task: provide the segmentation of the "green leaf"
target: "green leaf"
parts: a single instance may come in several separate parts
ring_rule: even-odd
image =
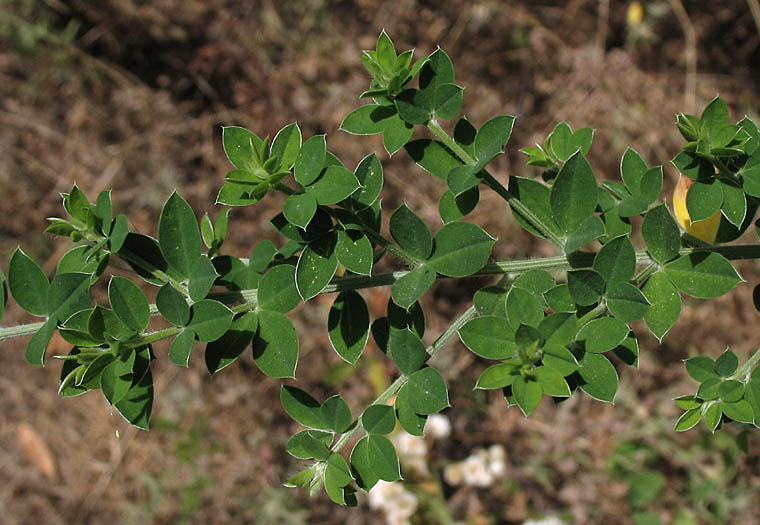
[[[234,182],[226,182],[220,190],[216,198],[216,204],[221,204],[231,206],[245,206],[256,203],[265,195],[269,188],[268,184],[263,182],[257,185],[245,184]]]
[[[457,167],[451,170],[446,179],[449,189],[455,196],[459,196],[477,187],[481,180],[481,173],[484,163],[473,164],[475,165],[468,164]]]
[[[495,316],[504,317],[506,314],[506,290],[497,286],[490,286],[481,289],[476,292],[473,298],[473,303],[480,317],[489,316]]]
[[[370,434],[389,434],[394,430],[396,423],[396,418],[394,412],[393,407],[386,405],[370,405],[364,412],[361,418],[362,425],[365,431]]]
[[[219,338],[229,329],[234,315],[232,311],[223,304],[215,300],[208,299],[204,299],[192,305],[191,310],[191,318],[187,327],[194,331],[199,341],[204,342],[208,342],[213,341]]]
[[[333,233],[321,237],[309,243],[302,251],[296,267],[296,284],[300,295],[305,302],[319,294],[329,283],[336,271],[338,262],[335,253],[336,237]]]
[[[134,378],[133,368],[136,360],[136,351],[132,351],[125,355],[121,355],[104,368],[101,374],[101,391],[109,404],[114,405],[123,399],[129,391]]]
[[[359,487],[366,491],[370,490],[376,485],[380,478],[373,469],[368,454],[368,448],[367,448],[369,437],[365,436],[357,442],[352,450],[350,457],[350,461],[352,469],[352,473]]]
[[[754,414],[752,406],[744,399],[741,399],[735,402],[722,402],[721,407],[722,413],[729,418],[735,421],[745,423],[752,423],[754,418]]]
[[[188,366],[190,354],[192,349],[195,337],[195,333],[190,329],[183,329],[175,338],[170,347],[169,354],[169,358],[172,363],[176,365],[186,367]]]
[[[577,372],[580,378],[580,388],[589,395],[598,400],[613,403],[618,386],[618,376],[614,366],[605,356],[596,353],[586,352],[579,362],[579,368]]]
[[[325,489],[328,495],[333,502],[343,505],[348,505],[352,502],[354,507],[356,503],[355,497],[353,500],[348,497],[351,493],[348,486],[352,480],[349,468],[344,458],[340,454],[334,453],[329,456],[326,471],[325,469],[324,483]]]
[[[448,392],[444,380],[438,371],[433,368],[426,367],[411,374],[406,387],[408,390],[408,399],[410,408],[414,413],[426,415],[436,413],[449,406]]]
[[[419,139],[406,143],[405,148],[410,157],[422,168],[433,175],[445,181],[452,169],[462,165],[462,162],[444,145],[440,142],[427,139]]]
[[[318,178],[321,173],[325,163],[326,151],[326,144],[325,135],[316,135],[309,138],[302,146],[295,160],[295,164],[294,175],[297,182],[303,186],[307,186],[311,184]]]
[[[573,299],[578,305],[585,306],[591,305],[598,301],[605,289],[605,284],[604,279],[600,274],[593,270],[574,270],[567,273],[569,291]]]
[[[209,216],[207,212],[201,217],[200,226],[201,235],[203,242],[209,250],[213,246],[215,237],[213,225]]]
[[[745,386],[742,382],[735,380],[724,380],[718,388],[718,393],[721,400],[730,403],[736,402],[744,396]]]
[[[50,340],[57,327],[57,320],[51,317],[44,323],[32,337],[27,344],[25,351],[25,359],[32,365],[44,365],[45,351]]]
[[[715,363],[711,358],[704,356],[696,356],[685,360],[685,366],[687,371],[690,376],[697,381],[702,382],[706,381],[709,379],[717,379],[718,377],[715,371]]]
[[[649,203],[646,198],[640,195],[633,195],[623,198],[620,202],[618,208],[618,213],[620,217],[626,218],[645,213],[649,207]]]
[[[207,255],[200,255],[190,269],[188,276],[188,290],[190,297],[193,301],[199,301],[203,299],[208,295],[218,276],[213,264]]]
[[[649,278],[642,289],[644,294],[651,305],[643,317],[650,331],[661,341],[679,317],[681,310],[681,299],[676,287],[670,281],[663,271],[658,271]]]
[[[515,340],[515,332],[505,317],[485,316],[469,320],[459,331],[459,335],[464,345],[478,356],[488,359],[506,359],[514,357],[517,347]]]
[[[363,275],[370,275],[373,264],[373,259],[374,255],[371,243],[367,237],[363,233],[353,230],[341,230],[337,232],[337,240],[335,250],[335,254],[339,263],[343,265],[346,269],[352,272]]]
[[[191,207],[178,193],[174,191],[162,208],[159,224],[159,244],[163,255],[169,265],[183,277],[188,276],[201,251],[201,239],[197,221]]]
[[[406,89],[397,96],[394,101],[399,117],[409,124],[425,124],[430,118],[434,103],[433,98],[434,94],[432,92],[415,89]]]
[[[707,180],[715,175],[715,169],[711,163],[693,153],[682,151],[671,162],[683,175],[693,180]]]
[[[699,298],[713,298],[725,294],[743,281],[730,262],[720,254],[713,252],[707,253],[701,252],[679,257],[665,266],[665,272],[668,277],[678,289],[688,295]]]
[[[488,261],[495,239],[478,226],[469,222],[457,221],[445,225],[435,234],[433,252],[428,261],[428,265],[441,274],[451,277],[462,277],[470,275],[481,269]]]
[[[354,173],[360,184],[360,188],[356,192],[352,194],[351,198],[357,209],[362,209],[371,206],[378,198],[382,189],[384,180],[382,165],[376,155],[373,153],[364,158],[358,165]]]
[[[757,427],[760,422],[760,383],[757,379],[753,378],[746,384],[744,398],[752,407],[754,414],[754,423]]]
[[[628,334],[630,329],[626,323],[614,317],[603,317],[592,320],[579,330],[576,337],[576,341],[585,343],[585,347],[586,352],[597,353],[602,353],[613,349],[622,343]]]
[[[541,400],[543,392],[540,384],[534,380],[519,377],[512,383],[512,390],[517,404],[527,418],[537,407]]]
[[[547,367],[552,368],[563,376],[568,376],[577,370],[579,365],[573,354],[565,347],[554,344],[552,345],[545,345],[543,349],[542,363]]]
[[[704,420],[705,424],[711,432],[715,433],[714,432],[720,422],[722,415],[722,409],[720,403],[715,403],[710,405],[704,413]]]
[[[299,344],[297,335],[291,321],[281,313],[263,310],[258,313],[259,329],[253,341],[253,356],[257,365],[263,373],[272,378],[295,378],[295,371],[298,359]]]
[[[50,318],[61,322],[65,320],[73,314],[81,310],[89,308],[91,301],[87,291],[90,284],[90,275],[83,273],[65,273],[55,275],[48,290],[47,304],[47,308]]]
[[[378,37],[376,47],[376,55],[377,61],[380,65],[382,67],[387,70],[391,70],[394,66],[397,57],[395,49],[391,39],[383,29]]]
[[[649,169],[643,176],[641,184],[641,196],[644,198],[648,205],[653,203],[659,196],[662,189],[663,179],[663,173],[661,165]]]
[[[414,303],[410,308],[405,309],[399,306],[389,299],[387,309],[387,318],[390,327],[402,330],[408,328],[419,337],[422,338],[425,331],[425,322],[424,313],[419,303]]]
[[[291,169],[296,161],[297,157],[300,152],[302,136],[300,129],[296,123],[291,123],[282,128],[273,139],[270,153],[272,157],[279,158],[279,171],[287,171]]]
[[[686,197],[686,204],[690,219],[693,222],[704,220],[710,217],[720,210],[723,202],[723,193],[721,185],[715,178],[710,180],[693,182],[689,188]]]
[[[368,340],[370,324],[369,312],[366,303],[359,293],[354,291],[344,291],[337,296],[330,310],[328,321],[328,333],[331,344],[340,357],[354,366],[362,353]]]
[[[428,358],[425,346],[417,335],[412,332],[408,329],[401,329],[391,328],[388,343],[388,354],[402,373],[406,375],[410,375],[420,369]]]
[[[670,213],[665,204],[652,208],[645,216],[641,228],[642,235],[648,251],[654,260],[661,264],[664,264],[677,256],[681,247],[680,230],[675,220]]]
[[[377,434],[370,434],[367,439],[367,450],[368,462],[373,472],[382,480],[391,482],[401,479],[399,461],[393,444],[384,436]]]
[[[539,298],[535,295],[523,289],[514,287],[507,293],[506,304],[507,319],[515,332],[521,324],[537,327],[544,318],[544,306]]]
[[[376,104],[368,104],[360,107],[352,111],[343,121],[340,126],[340,129],[351,134],[360,135],[370,135],[379,133],[385,130],[389,118],[397,115],[395,107]]]
[[[559,160],[566,161],[576,152],[578,148],[572,141],[572,130],[566,122],[559,122],[550,135],[548,142],[550,148]]]
[[[615,281],[608,285],[606,294],[607,298],[607,303],[610,313],[619,319],[626,322],[634,321],[643,318],[651,305],[643,293],[635,286],[628,282]]]
[[[347,198],[357,190],[360,185],[355,175],[347,169],[341,166],[328,166],[317,180],[312,184],[306,188],[307,194],[311,194],[320,205],[330,205],[335,204]]]
[[[620,345],[613,350],[616,356],[623,362],[629,366],[638,367],[639,347],[636,335],[633,331],[631,331],[621,345]]]
[[[117,276],[113,276],[110,281],[108,289],[108,294],[111,307],[116,315],[126,326],[135,331],[143,331],[147,326],[150,319],[150,312],[148,302],[141,290],[136,285],[126,278]]]
[[[595,257],[593,266],[593,270],[597,272],[608,283],[619,281],[628,281],[633,277],[636,266],[636,257],[635,250],[631,242],[627,236],[622,236],[611,240],[604,244]]]
[[[640,195],[642,192],[642,180],[648,168],[645,162],[638,153],[632,148],[628,147],[625,152],[621,160],[621,165],[620,170],[622,179],[628,189],[632,195]]]
[[[252,342],[252,340],[258,328],[258,315],[254,312],[245,312],[234,319],[228,331],[220,338],[207,344],[205,351],[205,362],[208,369],[212,375],[234,362]]]
[[[259,155],[257,151],[262,146],[263,142],[259,137],[245,128],[233,126],[223,127],[222,138],[224,150],[229,160],[236,168],[244,170],[253,171],[261,168],[261,163]]]
[[[718,377],[712,377],[703,382],[700,386],[697,393],[698,398],[706,401],[716,399],[719,397],[719,388],[722,382],[722,380]]]
[[[675,426],[675,431],[680,432],[686,431],[692,428],[697,425],[700,421],[702,417],[701,410],[698,408],[687,411],[681,415],[677,422]]]
[[[338,394],[327,399],[322,405],[320,410],[322,417],[329,429],[337,433],[343,433],[349,428],[352,422],[352,414],[345,400]]]
[[[552,189],[534,180],[513,176],[509,177],[509,191],[518,200],[548,229],[558,236],[562,236],[562,231],[555,221],[554,213],[552,209],[551,200],[551,195]],[[544,237],[543,233],[540,232],[529,218],[525,217],[513,207],[512,208],[515,218],[521,226],[534,235]]]
[[[405,384],[399,391],[396,397],[396,401],[395,405],[397,418],[402,427],[410,434],[416,436],[422,436],[427,418],[427,416],[415,413],[410,404],[409,395],[409,390]]]
[[[281,404],[290,417],[297,422],[306,427],[318,429],[329,429],[322,413],[320,403],[303,390],[292,386],[283,385],[281,388],[280,397]]]
[[[729,116],[728,109],[724,101],[717,95],[705,108],[701,116],[701,122],[709,134],[728,124],[729,120]]]
[[[747,213],[747,201],[743,189],[729,182],[719,181],[723,194],[723,201],[721,209],[724,217],[732,224],[737,227],[741,226]]]
[[[551,190],[550,204],[556,221],[565,233],[570,233],[576,231],[588,217],[594,213],[597,205],[597,191],[596,180],[592,168],[580,152],[576,152],[562,167]]]
[[[719,375],[725,378],[730,376],[738,369],[738,358],[734,352],[727,348],[715,362],[714,370]]]
[[[489,161],[494,157],[502,152],[511,135],[515,119],[514,116],[506,115],[500,115],[490,119],[478,130],[473,143],[473,150],[475,158],[479,161]]]
[[[303,193],[290,195],[283,204],[282,212],[286,219],[291,223],[301,228],[305,229],[313,217],[317,210],[317,202],[312,192]]]
[[[391,296],[394,302],[402,308],[407,309],[413,304],[432,286],[436,279],[436,272],[428,266],[424,265],[408,273],[400,278],[392,285]]]
[[[158,241],[146,235],[130,232],[127,236],[122,246],[120,253],[138,275],[148,282],[160,286],[164,285],[166,279],[162,280],[153,275],[157,272],[165,273],[181,281],[183,277],[178,274],[172,269],[170,269],[167,262],[161,252]],[[140,260],[139,264],[129,261],[136,254],[140,254]]]
[[[301,299],[295,284],[295,277],[296,269],[293,265],[281,264],[270,269],[263,275],[259,284],[257,298],[260,308],[282,313],[286,313],[290,311],[300,303]]]
[[[600,238],[605,235],[605,226],[601,219],[595,215],[591,215],[573,232],[568,235],[565,244],[565,253],[573,253],[592,241]]]
[[[403,147],[409,140],[413,133],[413,126],[403,121],[397,113],[387,120],[383,135],[383,145],[389,155],[391,156]]]
[[[113,211],[111,197],[111,190],[104,190],[99,193],[97,198],[94,212],[96,217],[99,219],[102,226],[101,231],[107,236],[110,232],[113,216]]]
[[[538,366],[535,371],[537,382],[541,387],[544,394],[554,397],[569,397],[571,394],[569,387],[562,374],[550,367],[546,366]]]
[[[152,410],[154,389],[153,388],[153,380],[151,372],[149,368],[147,371],[136,385],[132,386],[129,391],[121,400],[114,404],[114,408],[131,424],[144,430],[149,430],[149,422]]]
[[[125,215],[119,214],[113,221],[108,243],[109,245],[109,250],[113,253],[118,252],[121,248],[129,232],[129,227],[127,219]]]
[[[537,328],[544,339],[546,345],[558,345],[563,346],[569,344],[575,339],[577,328],[577,319],[572,313],[558,312],[549,315],[543,318]]]
[[[546,292],[545,292],[544,297],[553,312],[572,312],[576,311],[576,305],[570,293],[570,287],[566,284],[562,284],[554,287]]]
[[[73,248],[64,254],[58,262],[56,270],[56,274],[69,273],[83,273],[92,274],[91,283],[94,283],[98,276],[102,274],[108,265],[109,259],[108,253],[103,252],[93,253],[89,246],[85,245],[81,245]]]
[[[674,401],[678,407],[684,410],[690,410],[701,407],[702,403],[699,399],[697,399],[692,395],[685,396],[681,396],[674,399]]]
[[[479,200],[479,191],[477,187],[473,187],[457,196],[450,190],[446,190],[440,198],[438,206],[439,214],[444,224],[460,219],[474,210]]]
[[[176,326],[184,326],[189,322],[190,316],[190,308],[185,297],[168,283],[160,288],[156,296],[156,305],[158,310],[165,319]]]
[[[44,316],[48,315],[47,302],[48,290],[50,285],[46,276],[41,268],[18,247],[13,253],[10,260],[8,270],[8,284],[10,292],[17,303],[26,311],[37,316]]]
[[[401,248],[416,257],[423,260],[427,259],[430,255],[433,245],[432,237],[425,223],[411,210],[404,203],[390,216],[390,232],[392,236]]]
[[[521,274],[512,284],[513,287],[520,288],[540,297],[546,292],[555,287],[556,284],[551,274],[544,270],[534,269]]]
[[[323,432],[315,430],[304,430],[295,434],[288,440],[286,448],[287,452],[297,458],[302,459],[310,459],[327,460],[331,454],[328,448],[331,444],[333,439],[333,434],[330,432]],[[308,483],[303,487],[309,487]]]
[[[477,381],[475,388],[480,389],[497,389],[512,385],[517,378],[521,377],[519,369],[513,362],[505,361],[491,366],[482,372]]]

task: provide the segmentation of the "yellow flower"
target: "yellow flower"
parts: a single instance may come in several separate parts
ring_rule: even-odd
[[[641,3],[637,1],[632,1],[629,5],[627,9],[626,16],[626,21],[629,26],[634,27],[640,24],[643,18],[643,9]]]
[[[721,212],[719,210],[709,218],[699,221],[692,222],[689,215],[686,204],[686,196],[689,188],[693,181],[685,177],[681,176],[673,192],[673,206],[675,215],[678,222],[686,232],[695,237],[706,242],[711,243],[714,241],[721,221]]]

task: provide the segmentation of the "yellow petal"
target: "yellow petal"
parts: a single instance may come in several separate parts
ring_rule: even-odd
[[[677,221],[686,232],[695,237],[706,242],[711,243],[714,241],[721,221],[721,214],[720,210],[708,218],[700,221],[692,222],[689,215],[686,204],[686,197],[688,190],[693,181],[681,175],[673,193],[673,208]]]

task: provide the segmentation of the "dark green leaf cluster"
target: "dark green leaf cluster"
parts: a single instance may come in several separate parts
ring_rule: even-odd
[[[749,361],[739,369],[739,359],[733,351],[727,349],[716,359],[704,356],[696,356],[685,361],[687,371],[692,378],[701,383],[696,394],[678,397],[675,402],[684,412],[675,425],[677,432],[691,429],[702,420],[711,432],[730,422],[760,427],[760,368],[751,369],[757,364]]]
[[[680,113],[677,117],[677,127],[687,142],[672,162],[682,175],[693,181],[686,197],[686,204],[691,220],[696,221],[707,219],[717,212],[721,212],[721,223],[715,242],[726,242],[737,238],[751,223],[758,205],[760,194],[760,135],[754,122],[747,117],[734,124],[730,124],[727,106],[720,97],[716,97],[706,107],[700,118]]]

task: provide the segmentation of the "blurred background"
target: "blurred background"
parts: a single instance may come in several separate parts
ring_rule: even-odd
[[[91,198],[111,187],[117,212],[128,213],[133,230],[155,235],[160,206],[176,187],[199,214],[217,215],[213,202],[229,167],[221,147],[221,125],[237,124],[269,137],[288,122],[298,121],[305,137],[327,132],[328,146],[350,167],[374,150],[384,163],[386,211],[404,202],[437,229],[437,200],[445,187],[411,163],[403,151],[389,159],[377,137],[351,137],[337,129],[369,82],[358,56],[385,28],[399,49],[416,48],[418,58],[441,46],[454,61],[458,83],[466,88],[463,111],[478,126],[496,113],[518,117],[506,154],[495,163],[495,176],[505,183],[508,175],[536,176],[517,149],[542,141],[558,121],[597,129],[589,159],[600,178],[617,178],[622,152],[630,144],[652,165],[664,164],[666,200],[678,176],[668,163],[683,143],[674,124],[676,112],[697,112],[719,92],[738,121],[746,114],[760,122],[760,10],[757,0],[689,1],[570,0],[566,1],[346,0],[155,0],[0,0],[0,251],[2,268],[19,243],[49,271],[71,244],[42,234],[46,217],[63,214],[59,194],[77,183]],[[749,435],[749,455],[739,451],[733,428],[713,436],[701,426],[678,436],[671,429],[680,412],[670,399],[695,391],[681,361],[697,352],[717,356],[728,344],[743,358],[760,345],[751,289],[760,279],[760,267],[751,261],[738,266],[747,282],[722,299],[700,302],[686,299],[682,316],[660,346],[641,323],[634,326],[641,343],[640,369],[623,368],[615,408],[580,394],[556,407],[546,399],[528,421],[498,395],[471,389],[485,365],[456,341],[435,360],[448,380],[453,405],[424,440],[396,434],[407,481],[360,500],[358,509],[342,509],[317,496],[281,487],[300,464],[284,452],[285,441],[298,427],[279,406],[279,382],[260,374],[249,354],[211,379],[198,346],[187,371],[166,363],[167,344],[156,344],[156,397],[151,432],[131,430],[97,392],[65,401],[57,397],[59,362],[35,369],[23,361],[24,340],[4,341],[0,393],[0,523],[371,523],[557,524],[760,523],[760,436]],[[357,411],[393,380],[396,370],[371,341],[356,370],[344,365],[330,347],[325,328],[332,296],[322,296],[291,314],[302,338],[298,385],[321,399],[340,391]],[[499,259],[552,255],[553,247],[520,231],[503,201],[485,193],[471,219],[499,238],[493,256]],[[268,223],[282,201],[275,195],[259,205],[233,210],[226,252],[243,257],[263,238],[282,244]],[[437,286],[422,300],[427,317],[426,341],[436,338],[489,279]],[[373,318],[384,315],[389,290],[366,291]],[[32,321],[11,302],[2,324]],[[66,342],[53,340],[49,355],[68,352]],[[388,260],[379,270],[399,268]]]

